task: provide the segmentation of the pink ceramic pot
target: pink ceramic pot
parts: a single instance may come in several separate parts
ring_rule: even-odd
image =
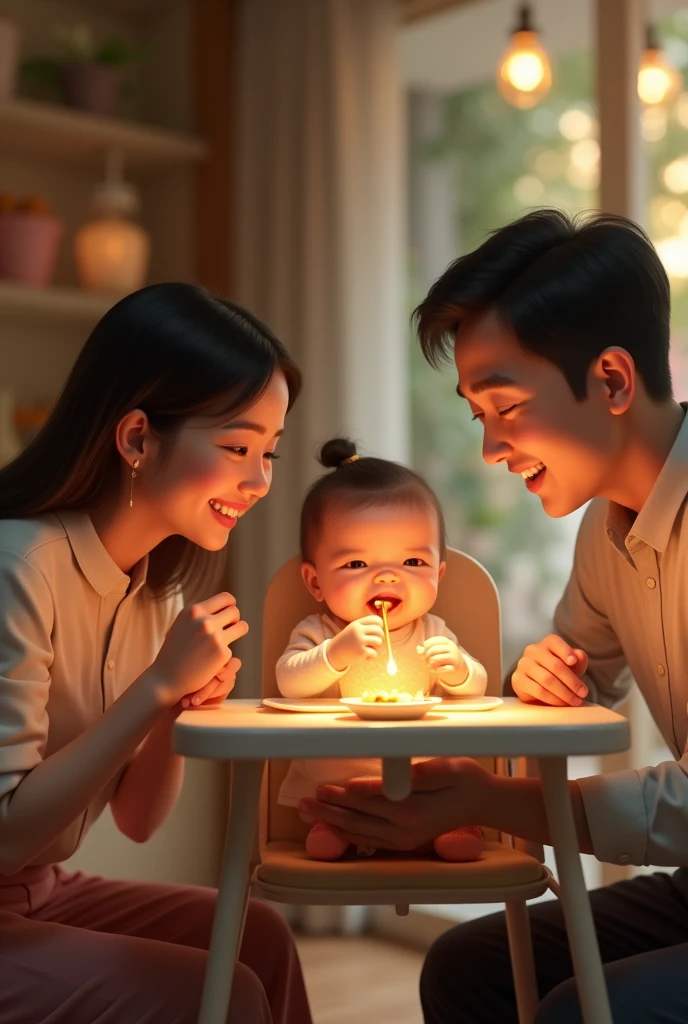
[[[64,228],[63,223],[51,215],[22,212],[2,212],[0,216],[0,278],[41,287],[49,285],[52,279],[59,244]]]
[[[70,105],[96,114],[109,115],[114,112],[119,94],[121,79],[120,70],[115,66],[95,64],[75,64],[62,69],[61,79],[62,89],[66,102]]]

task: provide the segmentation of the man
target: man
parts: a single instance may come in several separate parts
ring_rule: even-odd
[[[424,356],[436,366],[453,350],[459,381],[457,392],[484,426],[483,458],[519,474],[550,516],[562,517],[594,498],[581,523],[571,576],[555,614],[555,633],[526,649],[511,679],[513,690],[522,700],[576,706],[585,698],[610,706],[623,697],[635,678],[676,761],[569,783],[580,849],[608,862],[677,866],[675,873],[639,877],[590,894],[614,1019],[627,1024],[688,1020],[688,754],[687,750],[688,652],[688,421],[672,394],[669,360],[669,285],[660,261],[643,231],[625,219],[602,216],[578,223],[555,211],[537,211],[494,233],[479,248],[450,265],[415,313]],[[384,800],[377,780],[362,780],[343,789],[328,787],[302,806],[302,814],[328,820],[354,843],[410,850],[434,835],[474,822],[547,844],[549,838],[539,780],[494,777],[466,758],[438,759],[414,767],[414,794],[398,805]],[[498,914],[461,925],[444,935],[429,953],[420,984],[426,1024],[517,1021],[504,915]],[[541,1004],[537,1024],[567,1024],[581,1019],[560,906],[554,902],[532,907],[530,914]]]

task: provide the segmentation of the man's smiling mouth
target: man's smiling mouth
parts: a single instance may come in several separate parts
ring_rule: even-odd
[[[546,467],[542,462],[538,462],[533,466],[526,470],[522,471],[520,475],[522,476],[524,480],[534,480]]]

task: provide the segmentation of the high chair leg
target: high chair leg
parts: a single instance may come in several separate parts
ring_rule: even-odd
[[[240,946],[247,903],[250,861],[256,826],[262,778],[265,761],[236,761],[232,763],[230,808],[227,824],[224,854],[198,1024],[218,1024],[226,1019],[236,960]]]
[[[529,920],[525,900],[507,901],[505,905],[507,930],[515,989],[519,1024],[532,1024],[539,1004]]]

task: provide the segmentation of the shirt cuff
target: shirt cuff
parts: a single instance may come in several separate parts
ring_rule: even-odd
[[[472,658],[468,657],[464,653],[464,659],[467,669],[467,675],[463,681],[459,684],[450,683],[452,672],[445,678],[441,672],[437,672],[437,677],[443,688],[452,693],[459,693],[465,689],[471,682],[475,673],[475,664]]]
[[[322,643],[322,651],[323,659],[327,668],[335,677],[340,678],[348,672],[351,666],[348,666],[342,670],[336,670],[331,664],[328,657],[327,651],[330,641],[330,637]]]
[[[643,865],[646,861],[648,823],[642,788],[638,773],[633,770],[614,772],[607,776],[599,775],[576,780],[580,790],[592,841],[593,851],[597,859],[603,862],[625,865]]]

